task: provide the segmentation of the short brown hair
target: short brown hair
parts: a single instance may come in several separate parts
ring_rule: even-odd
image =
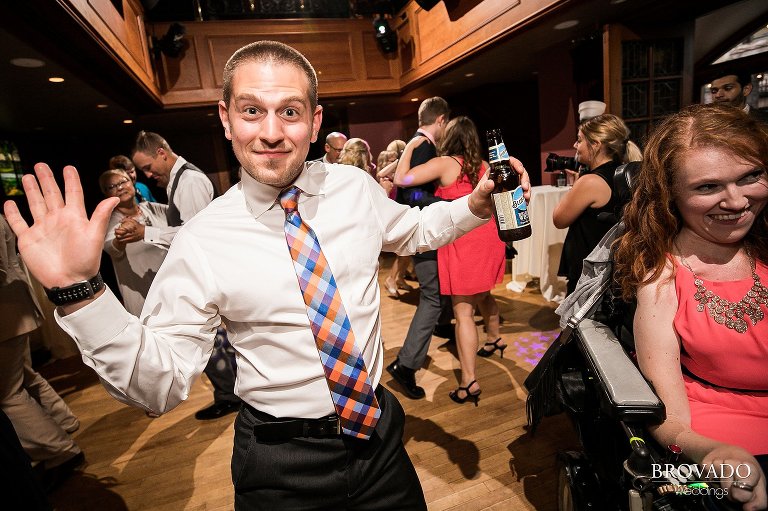
[[[165,139],[157,133],[144,131],[142,130],[137,135],[131,154],[132,156],[139,152],[140,152],[150,155],[154,155],[159,147],[170,153],[172,151],[169,145]]]
[[[299,52],[286,44],[275,41],[261,40],[247,45],[237,50],[227,62],[224,69],[222,94],[225,105],[229,107],[232,91],[232,82],[235,70],[243,63],[250,62],[285,64],[292,65],[303,71],[307,78],[309,86],[308,94],[311,107],[313,111],[318,104],[317,81],[317,76],[314,69],[308,60]]]
[[[438,96],[425,99],[421,104],[418,111],[418,122],[419,126],[428,126],[434,124],[439,116],[444,115],[447,122],[450,113],[450,109],[446,100]]]
[[[120,169],[128,171],[135,168],[135,166],[130,158],[124,155],[117,155],[110,158],[108,165],[109,169]]]

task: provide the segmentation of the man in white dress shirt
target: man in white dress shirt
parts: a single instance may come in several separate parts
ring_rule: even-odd
[[[149,178],[155,179],[158,185],[166,187],[169,203],[167,212],[168,224],[171,228],[177,228],[186,223],[210,203],[215,195],[212,183],[202,170],[175,153],[165,139],[157,133],[141,131],[137,135],[131,157],[137,167]],[[234,392],[236,366],[231,363],[227,353],[229,346],[226,330],[220,329],[216,347],[204,371],[213,387],[214,403],[196,412],[195,417],[199,420],[207,420],[216,419],[239,410],[240,400]],[[145,227],[138,223],[129,221],[116,232],[118,238],[131,236],[130,229],[140,230],[139,237],[149,242],[159,238],[165,229],[158,227]]]
[[[236,420],[232,468],[236,509],[427,509],[420,484],[402,443],[404,412],[394,396],[379,383],[383,367],[377,257],[382,250],[405,254],[437,248],[487,221],[491,217],[490,182],[482,180],[470,196],[418,210],[390,201],[376,181],[355,167],[336,166],[331,173],[321,162],[304,163],[311,141],[315,141],[322,122],[322,107],[317,104],[317,78],[310,64],[301,54],[280,42],[260,41],[237,50],[225,66],[223,98],[218,107],[224,130],[243,169],[242,181],[181,228],[149,292],[141,320],[126,313],[108,289],[83,299],[77,289],[97,273],[104,229],[115,199],[105,199],[88,219],[83,208],[81,188],[74,167],[64,168],[66,200],[62,196],[47,165],[35,165],[36,177],[27,175],[23,182],[35,223],[29,228],[11,201],[5,207],[9,222],[19,236],[21,252],[28,266],[46,288],[61,287],[78,298],[61,300],[60,289],[50,292],[61,304],[56,317],[82,350],[84,361],[98,372],[109,392],[118,399],[162,413],[186,399],[193,381],[207,363],[217,325],[225,322],[238,355],[237,393],[245,402]],[[277,200],[283,189],[299,187],[298,209],[303,220],[315,231],[332,272],[382,413],[368,441],[338,433],[338,420],[283,230],[287,217]],[[512,159],[528,195],[531,184],[520,162]]]

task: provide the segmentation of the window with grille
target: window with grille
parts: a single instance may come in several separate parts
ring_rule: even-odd
[[[653,126],[666,116],[679,110],[682,103],[683,39],[664,39],[649,41],[623,41],[622,46],[622,116],[631,131],[631,139],[642,146],[645,139]]]

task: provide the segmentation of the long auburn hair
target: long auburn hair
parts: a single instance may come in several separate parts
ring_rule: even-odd
[[[459,178],[466,175],[473,188],[479,181],[479,173],[482,166],[481,145],[475,124],[467,116],[459,116],[449,121],[444,135],[438,147],[438,154],[442,156],[461,156],[463,160]]]
[[[725,151],[763,170],[761,179],[768,188],[766,173],[768,166],[768,128],[741,110],[727,105],[710,104],[704,105],[696,104],[685,108],[665,119],[654,131],[647,142],[633,197],[624,212],[625,233],[615,242],[615,270],[614,277],[620,286],[623,300],[633,300],[640,285],[656,281],[662,275],[668,253],[672,252],[673,241],[682,228],[682,219],[675,205],[675,179],[681,163],[690,150],[707,147]],[[768,261],[768,217],[764,208],[743,241],[754,256],[764,262]]]

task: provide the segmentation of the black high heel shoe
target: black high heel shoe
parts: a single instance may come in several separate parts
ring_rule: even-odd
[[[470,384],[465,387],[458,386],[456,390],[449,392],[449,396],[455,403],[462,404],[469,400],[473,400],[475,405],[477,408],[480,394],[481,394],[482,390],[479,390],[475,393],[471,393],[469,390],[471,386],[478,382],[474,379]],[[461,390],[465,392],[465,397],[459,397],[458,394]]]
[[[477,353],[478,356],[486,358],[490,357],[494,354],[497,349],[500,353],[500,358],[504,359],[503,358],[503,353],[507,346],[507,345],[500,346],[499,343],[503,338],[499,338],[493,342],[488,342],[484,344],[484,346],[479,349]],[[488,350],[484,347],[492,347],[492,349]]]

